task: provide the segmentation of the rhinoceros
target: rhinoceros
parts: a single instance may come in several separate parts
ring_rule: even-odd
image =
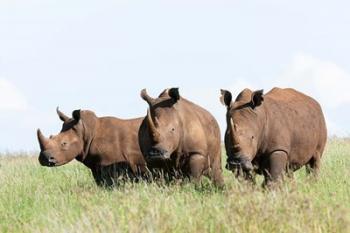
[[[221,101],[227,108],[226,120],[227,122],[227,129],[225,135],[225,145],[228,157],[227,162],[227,169],[234,171],[241,170],[249,177],[249,173],[254,170],[259,174],[263,174],[265,179],[264,185],[269,185],[280,179],[285,172],[292,175],[293,172],[306,165],[308,172],[318,173],[327,138],[327,132],[325,120],[320,104],[312,98],[302,93],[290,88],[284,89],[278,88],[274,88],[269,92],[264,95],[263,90],[253,91],[249,89],[244,89],[238,96],[235,101],[232,101],[232,93],[226,90],[221,90]]]
[[[39,157],[39,161],[42,166],[53,167],[64,165],[75,159],[91,169],[94,179],[98,185],[102,185],[111,186],[122,180],[129,179],[137,179],[147,174],[148,171],[146,163],[140,149],[138,138],[138,134],[143,118],[124,120],[113,117],[97,117],[94,112],[87,110],[76,110],[72,113],[72,117],[68,117],[57,108],[57,113],[63,124],[61,132],[57,135],[46,138],[38,128],[37,135],[41,151]]]
[[[202,175],[210,177],[217,186],[222,187],[224,183],[222,175],[221,158],[221,141],[220,130],[217,121],[208,111],[180,96],[178,88],[171,88],[163,91],[158,98],[153,98],[148,95],[146,89],[141,90],[141,97],[148,103],[149,107],[145,118],[140,129],[140,141],[141,149],[146,159],[147,163],[154,161],[166,161],[166,169],[173,169],[182,175],[192,178],[197,184],[200,183]]]

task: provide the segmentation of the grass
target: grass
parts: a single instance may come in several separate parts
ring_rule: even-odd
[[[267,191],[262,188],[239,182],[228,172],[224,173],[226,184],[225,190],[216,190],[207,179],[201,188],[197,188],[191,183],[165,185],[159,184],[128,184],[110,191],[96,186],[88,169],[76,162],[54,169],[40,167],[35,157],[7,156],[0,157],[0,232],[191,232],[329,232],[350,232],[350,141],[339,139],[332,139],[328,144],[323,161],[323,166],[318,181],[305,175],[305,168],[297,173],[294,179],[287,180],[278,190]]]

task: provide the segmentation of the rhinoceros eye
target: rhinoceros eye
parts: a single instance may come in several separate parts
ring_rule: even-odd
[[[62,142],[61,145],[63,147],[67,146],[68,143],[66,142]]]

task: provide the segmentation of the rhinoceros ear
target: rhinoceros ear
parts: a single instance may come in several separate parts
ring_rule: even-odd
[[[231,105],[232,99],[232,95],[230,91],[225,90],[221,89],[221,93],[220,102],[227,107],[229,107]]]
[[[256,107],[260,106],[264,100],[264,95],[263,90],[259,90],[254,92],[253,91],[251,100],[253,108],[254,109]]]
[[[74,120],[77,121],[79,121],[81,117],[81,110],[77,110],[73,111],[72,115]]]
[[[147,102],[150,106],[154,103],[154,99],[148,95],[147,91],[146,89],[142,89],[140,94],[141,98]]]
[[[172,88],[168,90],[168,93],[171,98],[176,102],[180,99],[179,88]]]

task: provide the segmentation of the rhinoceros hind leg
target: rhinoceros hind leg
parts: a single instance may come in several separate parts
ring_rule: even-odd
[[[310,160],[306,166],[306,170],[308,174],[312,174],[316,176],[317,178],[321,164],[321,154],[320,152],[316,152],[315,154]]]
[[[211,178],[215,186],[219,188],[223,188],[224,186],[224,181],[222,173],[221,160],[220,156],[219,158],[215,160],[211,166]]]

